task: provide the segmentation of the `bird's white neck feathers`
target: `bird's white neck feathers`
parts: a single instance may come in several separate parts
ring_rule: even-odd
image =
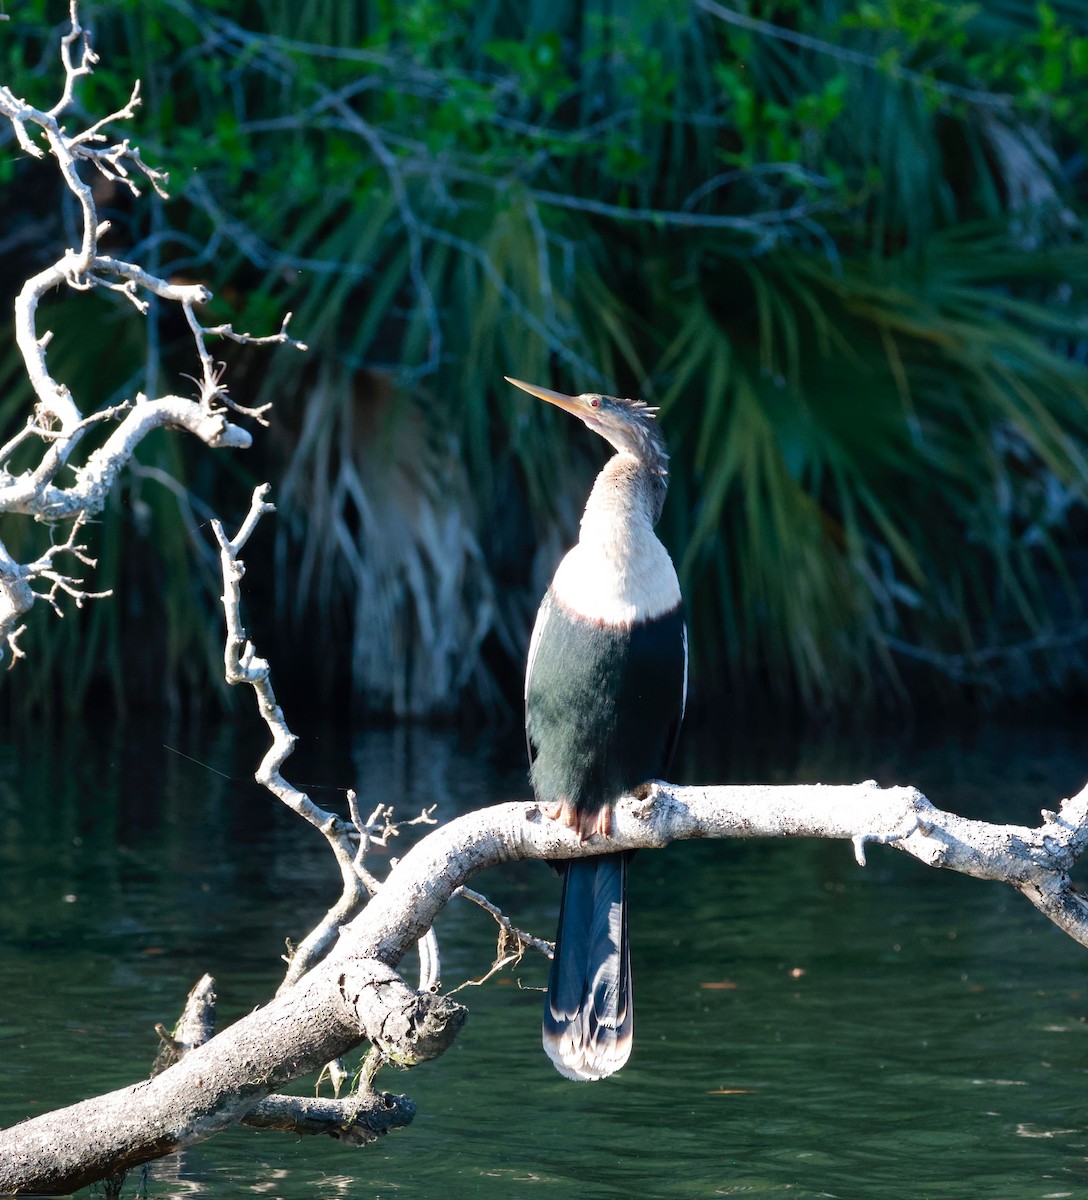
[[[570,613],[604,625],[627,628],[673,611],[681,601],[680,588],[672,561],[653,529],[659,506],[658,491],[661,482],[651,479],[644,464],[633,455],[622,451],[612,457],[597,477],[581,521],[579,542],[563,557],[550,586],[554,598]]]

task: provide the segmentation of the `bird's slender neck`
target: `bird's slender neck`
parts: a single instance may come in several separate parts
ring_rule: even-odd
[[[577,619],[616,629],[627,629],[676,610],[681,598],[676,572],[666,550],[653,531],[662,509],[667,485],[663,461],[649,462],[621,448],[599,473],[582,516],[579,541],[563,559],[553,579],[551,591],[556,601]]]
[[[621,553],[625,545],[633,544],[652,531],[661,513],[667,489],[667,477],[662,468],[621,449],[610,459],[597,477],[586,504],[580,526],[580,543],[594,545],[613,555]]]

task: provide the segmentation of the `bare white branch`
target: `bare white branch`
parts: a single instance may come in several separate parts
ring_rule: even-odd
[[[252,1108],[242,1120],[249,1127],[282,1130],[297,1134],[313,1135],[322,1134],[349,1145],[361,1146],[370,1144],[390,1131],[406,1126],[415,1115],[416,1106],[408,1097],[387,1092],[354,1093],[344,1098],[326,1098],[277,1095],[268,1096]]]
[[[240,405],[229,398],[221,370],[206,349],[206,336],[219,336],[247,345],[306,347],[287,333],[287,317],[275,335],[236,334],[230,325],[203,326],[195,311],[212,297],[204,285],[172,283],[131,262],[99,251],[99,242],[110,226],[98,218],[93,189],[84,176],[89,168],[139,194],[144,180],[165,198],[166,173],[145,164],[137,147],[126,137],[113,140],[108,128],[134,118],[141,100],[138,80],[124,106],[72,133],[60,121],[74,112],[77,82],[91,73],[97,60],[88,32],[80,25],[77,2],[71,0],[69,29],[59,44],[64,83],[58,100],[48,109],[37,108],[0,85],[0,115],[10,121],[20,148],[37,159],[52,156],[82,215],[79,246],[66,249],[55,262],[26,281],[16,299],[14,311],[15,338],[36,398],[35,411],[0,450],[0,512],[18,513],[51,524],[71,520],[81,523],[101,512],[107,496],[142,439],[159,426],[184,429],[214,448],[247,448],[252,442],[248,431],[227,419],[230,409],[263,422],[265,409]],[[117,294],[144,316],[149,308],[147,293],[182,306],[189,322],[201,367],[197,399],[170,394],[153,400],[139,394],[130,402],[86,415],[68,386],[52,376],[47,358],[52,332],[39,329],[38,308],[45,294],[60,285],[79,292],[101,289]],[[13,660],[22,656],[17,644],[22,618],[40,595],[60,614],[59,598],[65,594],[78,604],[109,593],[85,591],[80,581],[53,566],[58,551],[76,552],[71,537],[35,562],[19,564],[0,545],[0,657],[5,647]],[[87,432],[102,424],[117,422],[117,429],[79,463],[75,457]],[[16,451],[24,455],[38,441],[43,446],[36,462],[17,474],[9,468]],[[71,470],[73,479],[61,483],[63,470]],[[49,585],[43,592],[34,587],[35,580]]]
[[[266,499],[270,487],[265,483],[255,488],[246,517],[234,539],[227,536],[220,521],[214,520],[211,525],[220,549],[226,631],[224,661],[225,677],[229,684],[248,684],[254,691],[259,712],[273,741],[254,776],[259,783],[326,837],[340,871],[342,883],[341,895],[320,921],[288,956],[288,967],[278,995],[287,991],[326,954],[346,922],[355,916],[380,885],[364,866],[367,847],[375,841],[383,845],[399,831],[391,821],[391,811],[379,805],[368,821],[363,820],[354,791],[347,794],[352,821],[346,821],[320,806],[284,778],[281,768],[294,750],[296,738],[289,728],[272,688],[270,666],[257,653],[245,630],[241,612],[241,584],[245,570],[240,554],[263,516],[276,510]],[[432,932],[422,931],[420,991],[431,991],[438,983],[438,955]],[[435,823],[429,810],[406,824]]]

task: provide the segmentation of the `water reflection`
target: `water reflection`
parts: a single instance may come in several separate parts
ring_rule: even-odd
[[[159,1169],[150,1194],[541,1196],[955,1197],[1083,1195],[1088,1177],[1086,1104],[1088,956],[1007,889],[930,870],[889,849],[873,847],[867,870],[855,866],[849,845],[803,841],[681,845],[637,857],[632,874],[637,1049],[627,1070],[600,1085],[577,1087],[556,1076],[538,1046],[542,960],[461,994],[473,1015],[446,1058],[385,1082],[412,1095],[421,1109],[413,1127],[363,1151],[238,1129]],[[323,840],[273,805],[248,778],[262,744],[230,730],[188,742],[131,726],[121,733],[29,739],[0,751],[0,1124],[130,1081],[145,1072],[155,1049],[154,1022],[171,1022],[189,985],[206,969],[217,976],[224,1020],[250,1009],[274,988],[285,935],[297,939],[337,893]],[[688,738],[685,778],[916,782],[937,804],[971,815],[1028,822],[1088,780],[1088,757],[1075,734],[1052,729],[983,729],[964,735],[871,744],[753,740],[729,747]],[[528,793],[517,749],[467,752],[454,735],[400,729],[343,738],[322,729],[307,737],[290,769],[322,805],[341,806],[347,785],[410,816],[436,802],[440,817]],[[488,873],[478,884],[522,926],[551,935],[559,882],[544,864],[521,864]],[[483,974],[495,951],[495,927],[487,915],[463,903],[444,912],[439,927],[446,986]]]

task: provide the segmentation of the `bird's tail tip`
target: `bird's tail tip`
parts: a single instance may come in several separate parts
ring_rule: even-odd
[[[569,1024],[557,1022],[546,1014],[542,1034],[543,1048],[557,1071],[567,1079],[580,1082],[599,1081],[617,1072],[628,1062],[633,1046],[633,1039],[630,1028],[608,1031],[609,1036],[590,1045]]]
[[[542,1025],[543,1047],[558,1071],[570,1080],[595,1081],[616,1073],[629,1060],[633,1042],[633,1013],[626,895],[627,857],[619,853],[573,861],[566,867],[558,931]]]

